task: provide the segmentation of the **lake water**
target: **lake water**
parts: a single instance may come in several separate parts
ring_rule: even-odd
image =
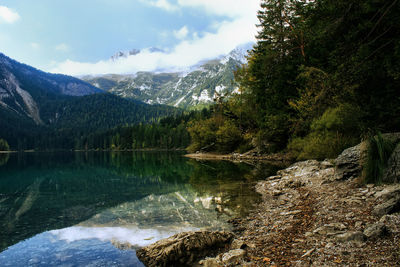
[[[270,165],[258,168],[245,164],[236,164],[224,161],[196,161],[183,157],[182,153],[150,152],[122,152],[118,153],[102,152],[66,152],[61,153],[36,153],[0,154],[0,266],[143,266],[136,256],[135,249],[180,232],[201,229],[215,230],[230,229],[229,218],[245,216],[258,199],[258,195],[252,190],[256,180],[274,173],[279,168]]]

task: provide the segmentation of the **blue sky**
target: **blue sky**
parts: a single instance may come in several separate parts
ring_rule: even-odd
[[[238,45],[255,40],[257,18],[256,17],[260,0],[33,0],[0,0],[0,52],[19,61],[47,71],[73,75],[119,73],[133,73],[140,70],[149,71],[159,69],[180,68],[192,65],[199,61],[227,53]],[[134,48],[141,49],[143,53],[116,61],[111,61],[110,57],[118,51],[126,51]],[[151,53],[145,48],[156,47],[163,49],[165,53]]]

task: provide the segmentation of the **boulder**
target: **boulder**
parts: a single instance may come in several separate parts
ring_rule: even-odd
[[[188,232],[177,234],[169,238],[161,240],[153,244],[136,251],[137,257],[147,266],[192,266],[195,261],[204,256],[215,253],[219,249],[230,243],[233,238],[233,234],[228,232],[223,232],[219,231],[215,232],[205,231],[200,231],[196,232]]]
[[[382,137],[385,139],[387,139],[394,143],[398,143],[400,140],[400,132],[395,132],[397,133],[388,133],[382,134]]]
[[[313,233],[316,234],[323,235],[332,236],[344,233],[344,230],[348,228],[343,224],[341,223],[329,223],[331,224],[326,224],[314,230]]]
[[[399,184],[395,184],[386,187],[383,190],[376,193],[375,196],[378,200],[383,200],[383,203],[379,204],[375,206],[372,212],[373,215],[381,217],[387,214],[391,214],[400,211],[400,186]]]
[[[247,247],[248,247],[246,243],[242,240],[238,239],[234,239],[231,244],[231,247],[229,248],[234,249],[243,249]]]
[[[372,214],[376,216],[381,217],[387,214],[391,214],[400,211],[400,196],[396,197],[393,197],[386,201],[381,204],[375,206],[372,212]]]
[[[321,163],[315,160],[306,160],[308,161],[297,162],[285,169],[278,171],[277,174],[285,184],[284,186],[287,187],[296,188],[301,187],[311,182],[316,178],[322,177],[326,180],[332,180],[333,178],[334,170],[331,166],[330,162],[326,161]]]
[[[215,258],[207,258],[205,259],[200,261],[199,264],[205,267],[217,267],[221,266],[219,261]]]
[[[364,230],[364,234],[368,239],[372,239],[381,237],[387,234],[388,232],[387,228],[386,228],[385,224],[379,222],[369,226]]]
[[[362,143],[356,146],[352,147],[345,150],[336,158],[335,163],[335,180],[343,180],[358,177],[361,173],[362,168],[361,163],[361,154]]]
[[[354,231],[356,232],[347,232],[336,236],[336,240],[339,242],[361,242],[365,241],[366,237],[363,233],[359,231]]]
[[[245,250],[241,249],[233,249],[235,250],[231,250],[225,253],[221,256],[221,263],[226,266],[226,265],[231,266],[236,266],[240,265],[240,262],[243,261],[244,258],[246,253]]]
[[[386,187],[382,190],[375,193],[375,198],[378,199],[388,200],[393,198],[400,197],[400,184],[395,184],[391,185],[385,186]]]
[[[397,234],[400,233],[400,213],[396,213],[394,214],[388,215],[384,215],[384,216],[380,218],[379,223],[383,223],[386,227],[388,231],[388,232]]]
[[[204,266],[205,267],[210,267],[231,266],[243,266],[244,262],[244,259],[246,255],[246,251],[243,249],[233,249],[223,253],[219,254],[217,257],[213,258],[207,258],[203,260],[200,261],[199,264]]]
[[[400,182],[400,143],[399,143],[394,150],[388,161],[388,163],[387,167],[384,172],[382,177],[382,181],[385,183],[396,183]]]

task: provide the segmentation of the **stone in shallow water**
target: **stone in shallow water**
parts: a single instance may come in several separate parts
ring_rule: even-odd
[[[187,232],[178,234],[166,239],[161,240],[153,244],[136,251],[137,256],[145,265],[150,267],[155,266],[191,266],[196,260],[209,254],[215,252],[216,249],[224,247],[228,243],[232,241],[233,233],[217,231],[215,232],[203,231],[199,231],[197,232]]]

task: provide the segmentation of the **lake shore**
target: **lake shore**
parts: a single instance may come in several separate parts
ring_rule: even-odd
[[[359,163],[360,155],[359,146],[344,152],[344,159],[324,161],[310,160],[296,163],[257,183],[256,190],[262,196],[262,200],[246,218],[232,220],[235,236],[225,252],[215,257],[206,258],[197,263],[190,263],[194,266],[381,266],[396,266],[400,261],[399,243],[400,239],[400,184],[382,185],[364,184],[359,181],[360,169]],[[230,160],[230,156],[195,154],[197,159]],[[350,162],[356,156],[357,161]],[[345,164],[339,166],[340,160]]]
[[[200,160],[219,160],[242,161],[258,161],[281,162],[292,162],[293,158],[289,155],[284,153],[271,154],[267,155],[268,154],[262,155],[258,155],[247,153],[242,154],[238,153],[225,154],[209,153],[190,153],[183,156],[190,158]]]
[[[256,187],[258,193],[262,195],[263,200],[247,218],[235,222],[237,234],[237,239],[247,246],[244,262],[251,262],[255,266],[336,266],[341,265],[352,266],[395,265],[400,262],[399,244],[400,236],[400,213],[387,214],[383,211],[379,211],[379,207],[385,206],[391,195],[396,195],[397,200],[400,195],[400,185],[384,185],[378,186],[361,184],[357,179],[341,180],[335,179],[335,168],[327,162],[308,161],[295,164],[264,181],[259,182]]]

